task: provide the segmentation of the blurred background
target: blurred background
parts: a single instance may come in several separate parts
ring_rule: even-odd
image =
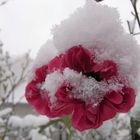
[[[115,119],[107,122],[99,129],[82,132],[81,133],[73,129],[65,128],[64,122],[50,120],[46,117],[38,114],[28,105],[24,96],[25,90],[25,86],[27,82],[27,75],[33,61],[36,56],[39,49],[47,40],[51,38],[51,30],[53,26],[60,23],[63,19],[68,17],[75,9],[81,6],[85,3],[85,0],[18,0],[0,0],[0,140],[140,140],[140,124],[139,120],[140,118],[139,110],[133,112],[134,116],[131,113],[118,115]],[[140,0],[105,0],[100,4],[104,4],[118,9],[122,23],[122,24],[126,31],[132,34],[140,45],[139,25],[137,21],[133,7],[132,2],[137,1],[137,9],[140,9]],[[139,108],[139,104],[136,104],[136,108]]]

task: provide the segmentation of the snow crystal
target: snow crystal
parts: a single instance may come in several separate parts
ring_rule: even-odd
[[[68,68],[64,69],[64,72],[63,72],[65,79],[69,81],[72,85],[72,86],[77,87],[79,87],[81,83],[82,75],[82,73],[79,73],[75,71]]]
[[[84,101],[87,103],[94,103],[92,104],[96,105],[101,102],[105,94],[113,90],[118,91],[116,90],[121,90],[123,86],[116,81],[114,82],[113,80],[107,81],[109,82],[103,81],[99,82],[95,79],[91,77],[87,77],[83,75],[82,74],[68,68],[66,68],[63,73],[64,73],[64,79],[68,81],[72,86],[73,87],[74,87],[72,91],[73,95],[74,98],[83,100]]]
[[[64,80],[62,74],[60,72],[56,71],[52,73],[47,75],[45,81],[42,85],[41,89],[44,90],[48,91],[48,94],[50,98],[51,103],[53,103],[55,100],[55,94],[57,90],[62,84]]]
[[[67,81],[69,81],[72,86],[73,87],[74,87],[72,91],[73,93],[73,97],[78,99],[82,99],[82,100],[87,102],[89,103],[88,101],[92,99],[93,100],[95,101],[91,101],[95,104],[99,102],[107,91],[108,91],[107,84],[108,83],[100,82],[97,81],[93,78],[88,78],[80,73],[76,72],[75,71],[68,68],[67,67],[64,71],[64,76]],[[92,97],[94,98],[91,98]]]
[[[80,99],[84,101],[88,104],[91,103],[91,104],[96,105],[101,102],[105,94],[113,90],[118,91],[116,90],[121,90],[123,86],[116,81],[113,81],[113,79],[107,82],[105,81],[101,81],[99,82],[95,79],[91,77],[87,77],[81,73],[79,73],[75,71],[68,68],[65,68],[63,72],[63,74],[58,71],[54,71],[54,72],[47,75],[44,83],[42,84],[41,89],[47,91],[50,98],[51,103],[54,103],[56,98],[55,99],[55,94],[56,92],[61,86],[64,82],[64,80],[66,84],[70,84],[73,88],[70,95],[68,96],[71,96],[76,99]]]
[[[119,83],[117,79],[113,78],[114,79],[111,79],[107,81],[109,89],[116,91],[121,90],[123,90],[121,89],[125,86],[123,84]]]

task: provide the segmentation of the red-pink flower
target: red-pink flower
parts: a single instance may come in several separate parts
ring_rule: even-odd
[[[26,90],[26,98],[29,103],[41,114],[46,115],[52,118],[57,117],[61,117],[66,115],[70,115],[72,120],[72,126],[80,131],[92,128],[98,128],[103,122],[112,118],[119,112],[128,112],[134,104],[135,100],[135,93],[134,89],[128,86],[122,81],[118,77],[118,66],[114,61],[110,60],[105,60],[99,64],[94,61],[96,55],[91,54],[90,51],[79,45],[80,46],[75,46],[70,49],[63,54],[57,56],[48,63],[48,65],[45,65],[39,68],[35,71],[35,76],[33,80],[27,85]],[[73,91],[73,86],[70,82],[65,80],[60,87],[59,87],[54,95],[55,97],[55,102],[53,103],[51,102],[50,97],[48,93],[49,91],[42,90],[39,85],[45,81],[46,76],[54,72],[55,71],[59,71],[63,76],[63,73],[66,68],[68,68],[78,73],[82,73],[83,76],[89,78],[94,78],[99,84],[103,81],[107,83],[111,79],[115,78],[120,80],[117,81],[121,84],[121,89],[111,89],[105,93],[102,94],[102,98],[98,104],[94,104],[94,102],[89,102],[81,98],[75,98]],[[94,98],[94,95],[89,98]]]

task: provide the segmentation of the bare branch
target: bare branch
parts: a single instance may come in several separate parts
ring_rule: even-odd
[[[127,21],[128,26],[130,34],[137,35],[139,35],[139,33],[135,33],[134,30],[136,26],[135,25],[137,21],[137,23],[140,31],[140,19],[137,7],[137,4],[138,0],[130,0],[134,11],[134,14],[132,11],[131,13],[134,17],[134,23],[132,28],[131,29],[130,21]]]

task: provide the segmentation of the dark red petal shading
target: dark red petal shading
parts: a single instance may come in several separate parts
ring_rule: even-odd
[[[62,62],[62,66],[63,68],[68,67],[71,69],[72,69],[78,72],[83,72],[83,73],[91,71],[92,65],[93,67],[93,62],[92,57],[89,51],[81,46],[80,44],[79,46],[75,46],[70,49],[63,55]]]
[[[66,87],[62,85],[62,87],[58,89],[55,95],[57,99],[53,106],[52,110],[55,112],[58,112],[56,113],[60,115],[58,116],[61,116],[68,115],[72,113],[74,109],[74,105],[75,101],[74,99],[69,97],[69,93],[66,91]]]
[[[44,81],[47,74],[47,65],[45,65],[41,67],[37,69],[36,68],[35,75],[35,80],[39,83],[40,81],[40,83]]]
[[[116,109],[115,108],[108,100],[104,99],[100,104],[100,110],[99,108],[100,112],[100,119],[103,121],[108,120],[112,118],[116,115]]]
[[[134,106],[135,100],[135,95],[136,97],[135,92],[133,88],[125,87],[126,88],[122,88],[124,89],[122,90],[124,95],[123,96],[123,100],[121,104],[114,104],[114,106],[117,110],[119,112],[123,112],[123,113],[127,112]]]
[[[57,101],[51,108],[51,111],[56,113],[57,114],[57,118],[58,117],[66,116],[72,114],[74,106],[73,104],[66,103]]]
[[[36,83],[34,81],[30,83],[29,83],[26,88],[26,92],[25,95],[26,99],[31,106],[33,106],[33,109],[34,107],[36,111],[43,115],[47,115],[49,117],[55,117],[58,116],[54,113],[56,112],[51,112],[49,106],[48,107],[49,99],[47,93],[45,93],[43,97],[43,95],[41,95],[40,91],[41,90],[36,87]]]
[[[58,56],[57,56],[48,63],[48,72],[50,73],[56,70],[61,70],[62,66],[61,68],[61,62],[62,64],[61,60],[62,62],[61,58],[62,60],[61,56],[62,55]]]
[[[94,65],[92,69],[94,71],[92,72],[99,73],[100,73],[100,77],[103,79],[107,79],[106,80],[113,76],[116,76],[117,74],[117,68],[116,64],[112,61],[111,60],[107,60],[102,63]]]
[[[82,104],[77,104],[75,107],[72,117],[72,126],[77,129],[81,131],[88,129],[94,128],[94,129],[99,127],[102,123],[102,120],[100,120],[99,112],[98,107],[93,108],[93,107],[89,105],[87,106],[86,107],[85,103],[80,103]]]
[[[99,106],[96,106],[94,107],[90,105],[87,109],[87,116],[88,118],[93,124],[92,128],[96,129],[97,128],[101,125],[102,125],[103,122],[100,118],[100,113]]]
[[[82,104],[77,104],[75,107],[72,117],[72,126],[77,129],[81,131],[83,130],[92,128],[92,124],[90,120],[87,119],[86,114],[86,109],[84,103]]]
[[[112,91],[111,93],[107,93],[105,97],[106,98],[111,102],[115,104],[121,104],[123,101],[123,96],[120,92]]]

